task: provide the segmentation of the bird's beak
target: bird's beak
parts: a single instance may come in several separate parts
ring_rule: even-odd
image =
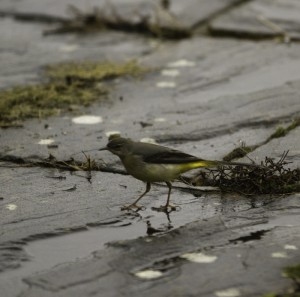
[[[108,147],[102,147],[104,148],[100,148],[99,151],[109,150],[106,148]]]

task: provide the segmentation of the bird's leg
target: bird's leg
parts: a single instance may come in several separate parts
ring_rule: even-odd
[[[168,208],[169,206],[171,210],[176,210],[176,206],[170,205],[169,201],[170,201],[171,192],[172,188],[172,184],[170,182],[166,182],[167,185],[169,189],[168,194],[167,201],[165,206],[161,206],[167,210]]]
[[[151,187],[151,183],[147,181],[146,188],[145,192],[140,195],[137,200],[128,206],[124,206],[120,209],[123,210],[135,209],[140,210],[142,209],[142,207],[137,205],[138,201],[150,191]]]
[[[169,189],[168,193],[168,197],[167,200],[166,205],[163,205],[158,208],[153,207],[152,209],[158,211],[168,212],[168,208],[170,208],[171,211],[173,211],[177,209],[177,207],[172,205],[169,203],[171,194],[172,186],[171,182],[166,182],[167,185]]]

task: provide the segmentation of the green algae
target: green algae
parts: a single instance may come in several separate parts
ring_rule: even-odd
[[[278,127],[275,132],[270,135],[266,142],[267,142],[275,138],[278,138],[283,137],[289,133],[290,131],[294,129],[300,125],[300,118],[295,118],[292,123],[285,128],[281,126]]]
[[[300,297],[300,264],[298,264],[294,266],[285,267],[283,270],[283,275],[293,280],[295,284],[295,286],[286,291],[288,291],[289,292],[279,293],[269,293],[262,296],[265,297]]]
[[[291,131],[299,126],[300,126],[300,118],[295,118],[292,122],[291,124],[290,124],[286,127],[279,126],[266,140],[257,145],[248,146],[244,145],[241,146],[234,149],[226,155],[223,158],[224,161],[233,161],[231,160],[242,158],[248,154],[252,152],[259,147],[266,144],[272,140],[273,139],[283,137],[285,136]]]
[[[241,158],[245,156],[249,153],[255,150],[258,146],[254,145],[252,146],[244,146],[238,147],[233,150],[223,157],[223,160],[226,161],[231,161],[235,159]]]
[[[65,63],[47,66],[44,74],[47,82],[36,85],[22,86],[17,86],[10,89],[0,91],[0,127],[4,128],[15,126],[21,126],[22,121],[31,118],[42,118],[55,115],[59,115],[62,112],[70,111],[78,106],[88,106],[97,100],[106,98],[108,94],[109,90],[105,85],[105,81],[113,78],[127,76],[132,76],[136,77],[148,71],[148,69],[141,67],[134,60],[126,63],[100,62],[93,62]]]
[[[291,266],[284,268],[284,274],[285,276],[291,278],[299,287],[300,285],[300,264],[298,264],[294,266]]]
[[[98,63],[87,61],[86,62],[72,63],[64,63],[56,65],[49,66],[46,68],[46,72],[49,77],[53,79],[57,79],[66,80],[67,82],[74,81],[79,81],[92,82],[111,79],[122,76],[134,76],[136,77],[147,71],[147,70],[140,67],[135,61],[131,61],[126,63],[120,64],[109,62]]]

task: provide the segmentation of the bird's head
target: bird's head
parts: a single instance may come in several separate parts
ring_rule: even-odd
[[[116,155],[120,157],[121,157],[125,156],[128,150],[128,145],[130,144],[131,140],[129,139],[120,137],[120,135],[113,135],[113,137],[111,136],[107,145],[106,146],[106,147],[100,149],[100,151],[105,150],[107,150]]]

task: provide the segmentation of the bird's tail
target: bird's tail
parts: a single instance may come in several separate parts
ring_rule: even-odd
[[[238,166],[255,167],[264,167],[262,166],[254,163],[250,163],[236,162],[220,161],[212,161],[217,163],[215,164],[218,166],[222,165],[227,166]]]
[[[195,161],[184,164],[184,166],[183,170],[186,171],[193,169],[205,167],[208,168],[212,167],[225,166],[238,166],[257,167],[261,167],[260,165],[248,163],[236,162],[219,161],[211,160],[198,160],[200,161]]]

